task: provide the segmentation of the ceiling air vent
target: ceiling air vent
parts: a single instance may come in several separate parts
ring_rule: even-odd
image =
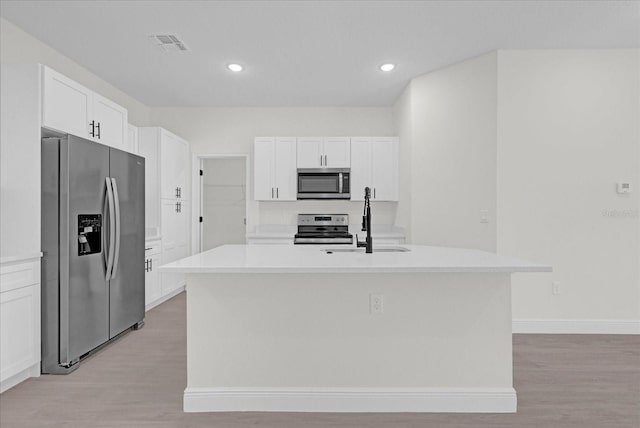
[[[175,35],[167,34],[165,35],[150,35],[149,38],[153,43],[161,49],[166,52],[186,52],[190,49]]]

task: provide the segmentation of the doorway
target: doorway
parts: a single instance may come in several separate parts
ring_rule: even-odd
[[[198,250],[202,252],[226,244],[246,244],[247,200],[247,155],[228,156],[200,156],[199,192],[200,196],[199,246]]]

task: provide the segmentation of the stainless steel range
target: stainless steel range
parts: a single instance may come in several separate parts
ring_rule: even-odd
[[[298,232],[295,236],[294,240],[294,244],[353,244],[353,235],[348,232],[349,218],[348,214],[298,214]]]

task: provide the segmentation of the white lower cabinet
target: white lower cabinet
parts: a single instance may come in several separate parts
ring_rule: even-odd
[[[172,199],[163,199],[161,204],[162,240],[162,263],[165,264],[189,256],[189,214],[190,210],[189,201]],[[165,295],[173,292],[185,286],[185,276],[181,274],[165,274],[161,274],[162,290],[162,294]]]
[[[162,263],[161,250],[161,240],[150,240],[145,243],[145,303],[146,311],[157,304],[158,300],[162,298],[162,293],[160,277],[157,269]]]
[[[38,258],[28,261],[2,264],[0,275],[0,392],[7,390],[29,377],[37,377],[40,373],[40,276],[40,262]]]

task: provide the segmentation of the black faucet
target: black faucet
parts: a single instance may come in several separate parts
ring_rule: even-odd
[[[357,233],[356,238],[357,247],[366,247],[366,253],[373,253],[371,230],[371,219],[370,196],[370,188],[365,186],[365,199],[364,212],[362,220],[362,231],[367,231],[366,240],[363,242],[358,240]]]

